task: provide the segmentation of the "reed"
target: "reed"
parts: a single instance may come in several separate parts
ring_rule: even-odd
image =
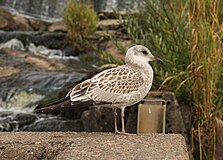
[[[199,150],[200,159],[211,159],[214,157],[215,139],[215,119],[218,115],[222,109],[222,87],[223,59],[223,44],[221,38],[223,29],[219,22],[218,13],[218,8],[219,2],[216,0],[212,1],[198,0],[200,1],[190,0],[188,1],[189,7],[188,13],[189,23],[193,24],[192,40],[190,43],[191,52],[190,56],[191,62],[188,68],[188,72],[190,72],[190,80],[188,83],[191,89],[192,98],[196,116],[195,123],[193,131],[194,137],[197,143]]]
[[[223,33],[223,29],[221,13],[219,7],[222,3],[217,0],[186,0],[182,1],[176,0],[172,1],[150,0],[144,0],[145,8],[138,13],[128,16],[124,27],[126,32],[135,43],[143,44],[152,50],[153,53],[158,55],[165,60],[165,66],[154,65],[156,75],[155,78],[156,86],[166,90],[174,90],[180,100],[185,102],[194,107],[195,115],[194,124],[191,129],[191,136],[192,148],[195,153],[195,157],[199,159],[213,159],[214,155],[215,141],[215,118],[218,117],[223,108],[223,90],[222,92],[223,84],[223,46],[222,41]]]

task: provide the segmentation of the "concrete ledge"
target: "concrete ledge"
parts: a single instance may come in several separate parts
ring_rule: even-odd
[[[67,160],[78,159],[113,159],[135,159],[158,160],[189,160],[188,153],[186,147],[185,141],[182,135],[178,134],[151,134],[131,135],[127,136],[123,135],[118,135],[111,133],[97,133],[75,132],[0,132],[0,154],[1,160],[16,159],[30,159],[28,160],[43,159]]]

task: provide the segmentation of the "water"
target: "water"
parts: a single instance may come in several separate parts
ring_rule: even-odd
[[[63,9],[65,4],[64,0],[34,0],[36,1],[30,0],[1,0],[0,5],[1,5],[9,9],[12,13],[26,17],[35,19],[42,20],[50,22],[60,21],[62,19],[61,17]]]
[[[62,14],[66,1],[64,0],[0,0],[0,5],[4,6],[4,7],[9,9],[12,13],[26,17],[49,22],[54,22],[62,20]],[[134,11],[141,7],[143,2],[139,1],[129,0],[93,0],[95,1],[89,0],[82,0],[83,3],[86,3],[93,2],[94,9],[98,12],[103,11],[112,11],[114,10],[118,12],[121,11],[130,11],[128,10]]]

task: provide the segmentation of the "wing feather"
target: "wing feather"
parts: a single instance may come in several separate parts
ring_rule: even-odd
[[[134,68],[130,68],[125,66],[119,66],[121,67],[112,68],[99,73],[90,79],[86,80],[83,82],[77,85],[69,92],[67,96],[70,96],[70,98],[72,102],[76,101],[80,101],[91,100],[99,102],[110,102],[115,103],[122,96],[129,95],[132,93],[137,93],[141,86],[142,87],[144,83],[144,79],[142,77],[142,73]]]
[[[141,72],[132,68],[123,67],[123,66],[121,67],[113,68],[107,71],[97,75],[91,79],[91,84],[93,84],[94,85],[90,85],[87,93],[90,97],[92,100],[96,101],[113,102],[113,103],[121,96],[132,93],[138,91],[140,87],[142,87],[144,80],[143,80]]]

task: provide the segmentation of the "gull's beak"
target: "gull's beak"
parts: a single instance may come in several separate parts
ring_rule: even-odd
[[[155,60],[159,61],[159,62],[163,63],[163,62],[159,57],[155,57]]]
[[[156,61],[163,62],[159,57],[155,57],[155,56],[151,58],[151,61]]]

